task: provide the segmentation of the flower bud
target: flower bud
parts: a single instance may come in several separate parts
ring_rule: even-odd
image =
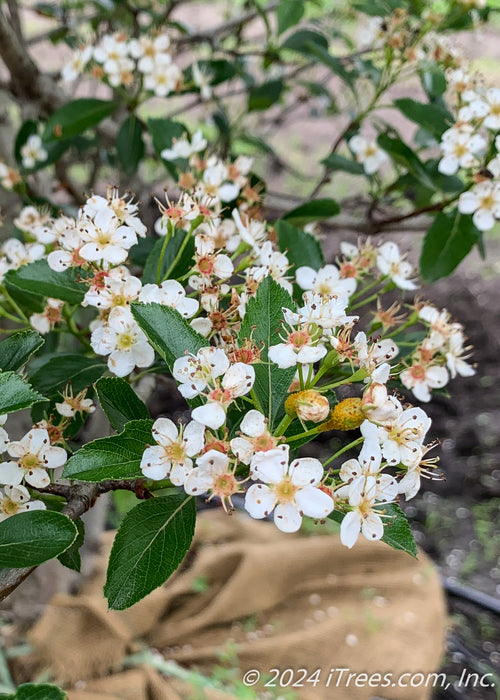
[[[330,409],[329,403],[327,398],[314,389],[297,392],[289,396],[285,403],[285,409],[287,414],[291,416],[297,415],[301,420],[317,423],[324,421],[328,416]]]
[[[322,431],[334,430],[347,431],[357,429],[365,419],[362,404],[362,398],[352,397],[343,400],[336,405],[331,412],[329,420],[320,427]]]

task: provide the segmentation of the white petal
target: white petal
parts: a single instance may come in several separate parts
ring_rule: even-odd
[[[183,433],[183,437],[185,444],[185,449],[186,453],[189,457],[193,457],[201,452],[205,443],[205,426],[195,420],[191,420],[186,426]]]
[[[296,507],[290,503],[278,504],[275,509],[274,514],[274,521],[277,527],[282,531],[288,533],[292,533],[299,530],[302,522],[302,517]]]
[[[224,409],[220,404],[213,402],[209,402],[202,406],[194,408],[192,411],[192,418],[203,425],[213,429],[218,429],[223,425],[226,419],[226,415]]]
[[[39,468],[35,468],[25,472],[25,479],[27,483],[36,488],[44,488],[50,483],[50,479],[45,469]]]
[[[16,485],[20,484],[24,476],[24,470],[20,468],[17,462],[11,462],[2,462],[0,465],[0,483],[3,484]]]
[[[300,267],[296,270],[296,282],[302,289],[307,290],[311,290],[316,280],[317,273],[312,267],[304,266]]]
[[[176,425],[170,419],[164,418],[159,418],[153,423],[152,430],[152,434],[155,440],[159,445],[168,446],[173,442],[177,440],[178,432]]]
[[[364,517],[361,526],[361,531],[365,538],[371,540],[375,541],[382,538],[384,533],[384,529],[382,521],[380,517],[375,513],[371,513]]]
[[[200,467],[195,467],[187,476],[184,485],[185,492],[191,495],[199,495],[207,492],[213,485],[214,476],[210,472]]]
[[[298,491],[295,496],[295,501],[300,512],[309,517],[321,519],[326,517],[334,510],[334,503],[332,498],[326,493],[317,488],[309,486]]]
[[[65,464],[67,460],[67,453],[62,447],[52,446],[42,451],[42,455],[41,455],[45,464],[46,468],[54,468],[59,467]]]
[[[301,458],[293,461],[290,466],[289,473],[292,483],[296,486],[302,487],[309,486],[316,486],[321,480],[323,478],[324,472],[323,466],[320,461],[314,458]]]
[[[276,499],[273,491],[263,484],[253,484],[248,490],[245,497],[245,508],[252,517],[258,519],[264,518],[271,513],[276,503]]]
[[[267,419],[262,413],[252,408],[244,417],[240,425],[240,428],[243,433],[251,437],[257,437],[262,435],[267,430]]]
[[[351,511],[345,515],[341,523],[340,538],[342,543],[349,548],[352,548],[358,538],[361,525],[361,516],[359,512],[355,511]]]
[[[287,472],[288,466],[289,445],[280,445],[279,447],[263,452],[256,452],[252,458],[250,466],[254,476],[265,482],[274,483],[280,483]]]

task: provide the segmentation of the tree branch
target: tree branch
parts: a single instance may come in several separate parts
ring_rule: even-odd
[[[139,499],[149,499],[152,495],[144,486],[142,479],[117,481],[108,480],[100,483],[78,483],[73,485],[63,484],[51,484],[43,489],[36,489],[41,493],[50,493],[68,498],[67,502],[61,512],[74,521],[80,517],[92,507],[99,495],[110,491],[122,489],[134,492]],[[10,595],[37,567],[29,567],[17,569],[6,569],[0,570],[0,602]]]

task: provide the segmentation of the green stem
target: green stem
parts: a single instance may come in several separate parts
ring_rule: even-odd
[[[189,230],[186,235],[175,257],[162,279],[163,280],[169,279],[169,276],[178,264],[194,230],[201,224],[204,219],[203,214],[194,219]]]
[[[21,318],[27,323],[29,323],[28,319],[22,310],[14,300],[9,293],[4,284],[0,289],[3,294],[9,303],[19,316]]]
[[[349,311],[352,311],[378,298],[385,293],[388,289],[391,283],[384,285],[384,287],[368,297],[364,298],[354,305],[349,307]]]
[[[297,435],[292,436],[289,438],[287,438],[287,443],[289,443],[305,438],[313,436],[317,434],[321,431],[319,427],[315,427],[303,433],[301,433]]]
[[[364,437],[362,436],[351,442],[346,445],[326,460],[323,464],[324,468],[331,462],[352,448],[364,441]]]
[[[364,368],[360,368],[353,374],[346,378],[333,383],[328,385],[322,385],[318,387],[318,391],[323,392],[330,390],[342,385],[351,383],[359,381],[365,378],[369,375]]]
[[[169,241],[171,237],[171,222],[169,221],[167,225],[167,232],[164,239],[160,253],[157,268],[156,281],[158,285],[160,285],[161,279],[161,269],[166,250]]]
[[[275,431],[274,434],[275,437],[278,437],[284,434],[289,426],[293,420],[293,417],[289,416],[290,415],[285,415]]]

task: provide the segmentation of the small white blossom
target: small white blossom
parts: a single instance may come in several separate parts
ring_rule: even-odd
[[[410,278],[414,273],[411,264],[405,260],[405,256],[400,254],[397,244],[393,242],[387,242],[379,247],[376,263],[381,273],[390,277],[396,286],[405,290],[413,290],[418,288]]]
[[[51,482],[47,470],[65,465],[67,454],[63,448],[50,445],[48,430],[33,428],[19,441],[12,442],[7,445],[7,452],[15,461],[4,462],[0,464],[0,484],[19,485],[24,480],[34,488],[44,488]]]
[[[423,402],[429,402],[431,398],[430,390],[443,387],[449,382],[449,375],[446,367],[435,365],[429,365],[417,362],[407,369],[401,372],[400,377],[401,381],[406,388],[410,389],[416,398]]]
[[[215,379],[225,373],[229,368],[230,364],[229,360],[223,350],[219,348],[207,347],[199,350],[196,356],[192,355],[187,355],[176,360],[173,367],[172,375],[180,384],[178,388],[181,394],[186,398],[191,399],[203,392],[209,384],[213,386]]]
[[[87,46],[74,52],[68,61],[63,65],[61,72],[61,76],[64,82],[71,82],[81,75],[85,69],[93,54],[93,49],[91,46]]]
[[[199,308],[199,302],[195,299],[186,296],[185,288],[175,280],[166,280],[159,285],[153,284],[147,284],[142,287],[138,299],[142,303],[156,303],[176,309],[184,318],[190,318],[196,314]]]
[[[197,130],[193,135],[190,142],[186,134],[184,134],[182,138],[173,140],[171,148],[162,149],[160,156],[165,160],[172,161],[178,159],[189,159],[194,154],[203,151],[207,145],[207,141],[203,138],[201,130]]]
[[[124,307],[114,307],[110,313],[106,323],[95,328],[92,333],[90,340],[92,348],[99,355],[109,355],[108,366],[111,372],[117,376],[123,377],[129,374],[136,367],[148,367],[154,362],[154,350],[149,344],[145,335],[134,320],[130,311]]]
[[[175,486],[182,486],[187,476],[193,468],[192,458],[201,453],[204,447],[204,426],[194,420],[183,426],[177,427],[172,421],[166,418],[159,418],[153,424],[152,433],[157,445],[147,447],[143,454],[140,467],[144,475],[148,478],[155,480],[169,479]]]
[[[350,297],[356,289],[357,284],[354,278],[341,279],[339,269],[333,265],[325,265],[317,271],[307,266],[299,267],[296,271],[296,280],[298,285],[305,290],[310,290],[316,293],[326,296],[343,296]]]
[[[46,508],[45,504],[39,500],[31,501],[29,492],[23,485],[7,485],[0,493],[0,522],[18,513],[36,510],[42,510]]]
[[[500,217],[500,186],[497,182],[483,181],[476,185],[470,190],[461,194],[458,203],[458,208],[461,214],[473,214],[472,219],[474,224],[479,230],[484,231],[490,230],[495,225],[495,219]]]
[[[363,165],[366,174],[372,175],[378,171],[388,160],[388,155],[378,145],[375,140],[369,140],[357,134],[349,140],[349,146],[355,155],[357,161]]]
[[[47,298],[45,308],[42,313],[32,314],[29,319],[31,326],[40,333],[44,335],[50,332],[61,319],[62,315],[62,310],[64,306],[64,302],[60,300],[51,298]]]
[[[44,161],[47,159],[48,155],[47,151],[43,148],[41,136],[32,133],[28,138],[25,144],[21,147],[20,152],[22,160],[22,164],[24,168],[29,169],[33,168],[36,164]]]

